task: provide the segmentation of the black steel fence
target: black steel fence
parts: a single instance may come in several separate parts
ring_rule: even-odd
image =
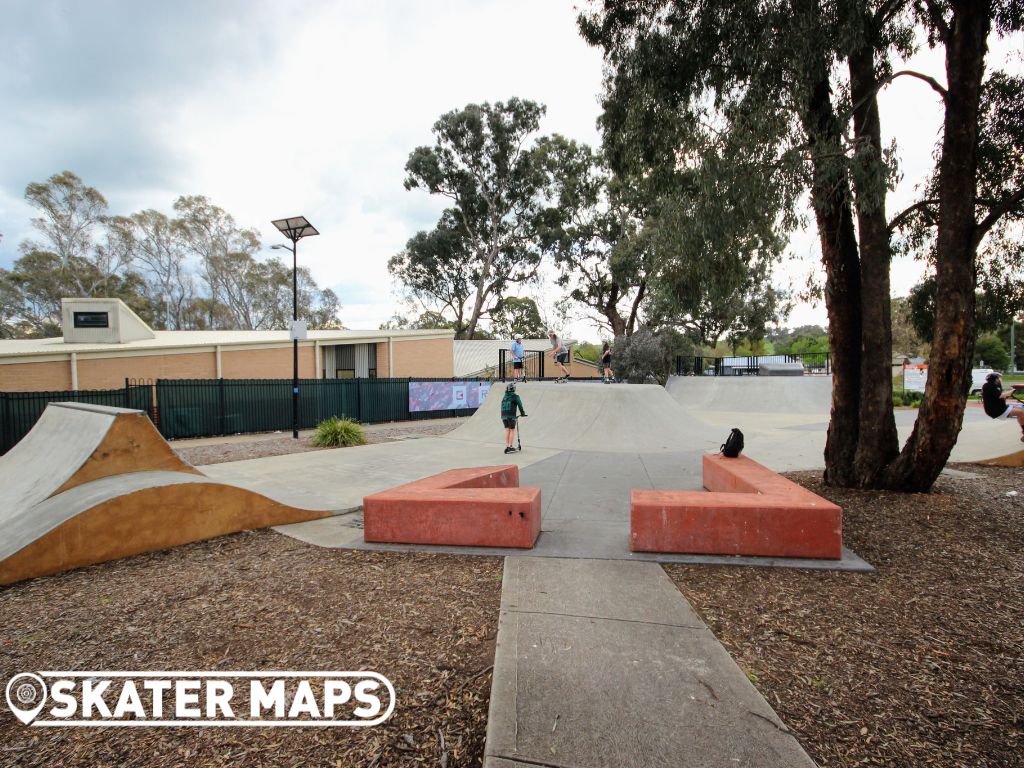
[[[526,350],[524,354],[523,366],[524,376],[528,378],[537,380],[545,378],[545,352]],[[510,349],[499,349],[498,377],[503,381],[516,379],[513,355]]]
[[[214,379],[209,380],[159,380],[147,383],[127,382],[123,389],[82,391],[0,393],[0,453],[5,453],[29,432],[49,402],[71,401],[138,409],[146,411],[166,439],[292,430],[292,380],[248,380]],[[451,410],[409,411],[409,386],[411,381],[444,382],[480,380],[438,378],[392,379],[300,379],[300,428],[310,428],[332,416],[371,423],[467,416],[475,413],[475,407]]]
[[[153,391],[150,386],[125,383],[125,388],[106,390],[28,392],[0,392],[0,454],[5,453],[29,432],[50,402],[77,402],[144,410],[153,418]]]
[[[748,356],[719,357],[703,356],[676,356],[676,375],[711,375],[715,376],[728,375],[759,375],[762,365],[789,363],[801,363],[806,374],[831,374],[831,358],[830,353],[812,353]]]
[[[292,427],[292,380],[246,380],[224,379],[198,380],[161,380],[156,382],[155,389],[160,431],[167,439],[277,431],[290,431]],[[314,427],[323,420],[333,416],[371,423],[471,415],[476,409],[413,412],[409,410],[409,386],[411,381],[467,381],[463,379],[312,379],[300,380],[299,425],[302,429]]]

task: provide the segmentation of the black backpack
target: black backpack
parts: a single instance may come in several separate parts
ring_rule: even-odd
[[[723,455],[729,458],[738,458],[744,447],[744,436],[740,429],[733,427],[725,443],[721,446],[720,450]]]

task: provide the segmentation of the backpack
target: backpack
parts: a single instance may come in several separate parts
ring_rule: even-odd
[[[729,458],[738,458],[744,447],[744,436],[740,429],[734,427],[727,438],[725,443],[721,446],[720,450],[723,455]]]

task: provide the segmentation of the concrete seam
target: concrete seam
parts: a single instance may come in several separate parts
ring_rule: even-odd
[[[568,764],[545,762],[521,757],[499,754],[492,754],[487,757],[491,757],[525,765],[536,766],[539,768],[574,768]]]
[[[644,471],[651,489],[656,489],[654,484],[642,455],[637,453],[637,457]]]
[[[700,626],[676,624],[662,622],[627,619],[581,614],[548,612],[546,611],[534,611],[514,609],[506,609],[505,613],[513,613],[519,615],[559,616],[569,618],[591,619],[593,620],[648,625],[699,631],[708,628],[703,624]]]

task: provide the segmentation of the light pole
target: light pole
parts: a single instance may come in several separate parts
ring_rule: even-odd
[[[273,245],[272,249],[286,249],[291,251],[293,255],[293,319],[291,333],[293,344],[293,378],[292,382],[293,420],[293,439],[298,439],[299,421],[298,347],[297,286],[297,241],[304,237],[320,234],[302,215],[273,221],[273,225],[287,238],[291,241],[292,245]]]

